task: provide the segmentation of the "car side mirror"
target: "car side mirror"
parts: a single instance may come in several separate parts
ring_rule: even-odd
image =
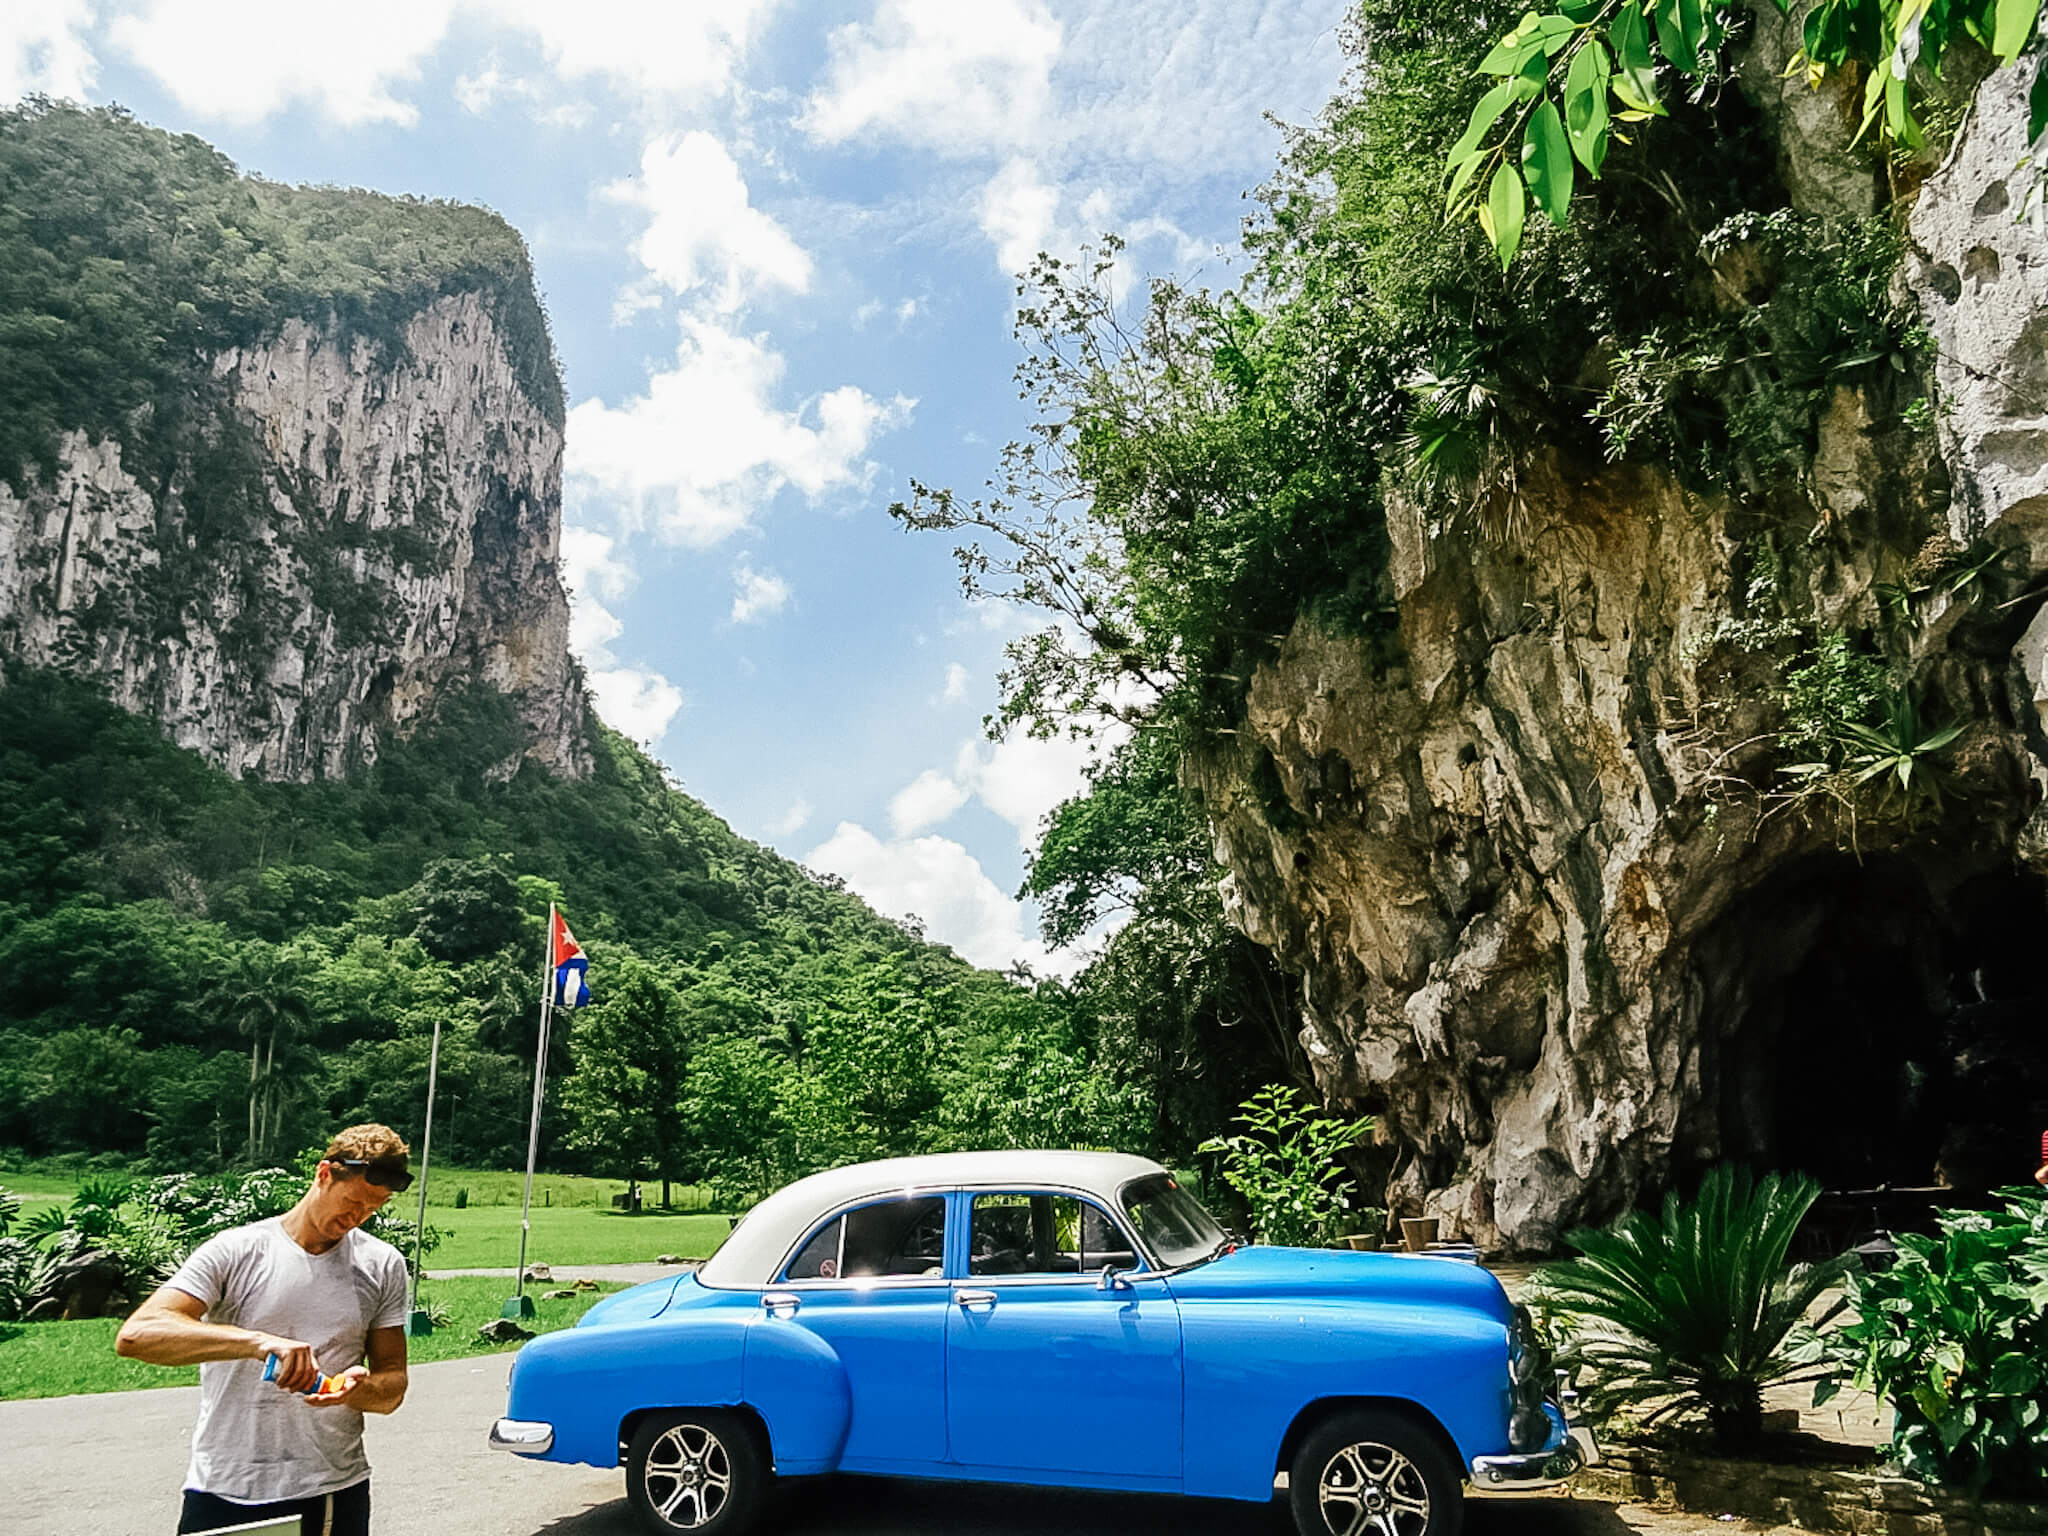
[[[1130,1282],[1122,1277],[1113,1264],[1104,1263],[1096,1289],[1103,1291],[1120,1291],[1132,1289]]]

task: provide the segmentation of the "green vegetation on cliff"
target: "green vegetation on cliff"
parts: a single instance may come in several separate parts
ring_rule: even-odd
[[[523,239],[497,215],[476,207],[347,189],[288,187],[245,175],[203,140],[147,127],[117,108],[84,109],[35,99],[0,113],[0,479],[19,484],[24,469],[53,463],[59,434],[74,429],[121,439],[139,480],[158,484],[187,443],[213,354],[265,338],[294,316],[398,349],[409,319],[440,294],[478,292],[491,309],[522,387],[546,418],[559,425],[564,411],[561,383]]]

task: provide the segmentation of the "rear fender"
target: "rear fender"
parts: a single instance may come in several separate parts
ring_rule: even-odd
[[[636,1412],[652,1407],[685,1406],[727,1407],[741,1405],[743,1362],[751,1316],[723,1316],[698,1312],[684,1326],[678,1321],[653,1321],[642,1325],[568,1329],[541,1336],[524,1345],[515,1359],[510,1387],[508,1417],[550,1423],[555,1431],[553,1446],[542,1460],[618,1466],[621,1425]]]
[[[833,1471],[844,1448],[851,1421],[851,1393],[842,1361],[828,1343],[810,1330],[762,1316],[748,1329],[742,1386],[745,1400],[759,1415],[767,1428],[774,1470],[780,1475],[803,1475]]]

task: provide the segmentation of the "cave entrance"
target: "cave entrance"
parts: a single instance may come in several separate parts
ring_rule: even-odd
[[[1942,883],[1911,858],[1826,855],[1795,861],[1738,901],[1697,950],[1704,994],[1701,1065],[1722,1155],[1762,1170],[1805,1171],[1831,1191],[1952,1186],[1959,1198],[2032,1177],[2048,1103],[2048,882],[2031,873],[2005,870]]]

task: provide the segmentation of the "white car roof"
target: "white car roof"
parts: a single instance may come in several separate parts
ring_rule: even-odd
[[[1134,1179],[1167,1171],[1151,1159],[1126,1154],[1063,1150],[1008,1150],[933,1154],[861,1163],[821,1172],[792,1183],[754,1206],[697,1275],[708,1286],[732,1289],[766,1286],[799,1237],[834,1210],[863,1198],[974,1187],[1068,1188],[1095,1195],[1106,1206],[1114,1208],[1118,1189]]]

